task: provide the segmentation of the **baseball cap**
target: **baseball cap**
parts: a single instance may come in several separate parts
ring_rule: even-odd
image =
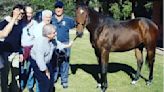
[[[54,4],[55,8],[60,7],[58,8],[62,8],[64,5],[62,1],[58,1]]]

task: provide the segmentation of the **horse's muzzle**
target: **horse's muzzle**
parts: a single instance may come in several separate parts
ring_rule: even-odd
[[[81,38],[83,36],[83,32],[78,32],[77,30],[76,34],[78,38],[79,36]]]

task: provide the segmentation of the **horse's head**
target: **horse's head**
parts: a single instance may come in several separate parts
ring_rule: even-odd
[[[87,24],[88,18],[88,13],[87,6],[85,5],[80,5],[78,6],[77,6],[75,14],[76,14],[76,24],[77,22],[76,31],[77,31],[76,34],[78,37],[82,37],[84,29]]]

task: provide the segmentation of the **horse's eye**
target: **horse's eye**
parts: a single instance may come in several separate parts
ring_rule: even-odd
[[[78,25],[76,22],[75,26],[77,27]]]

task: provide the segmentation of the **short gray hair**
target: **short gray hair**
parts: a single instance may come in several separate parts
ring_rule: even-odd
[[[42,13],[42,20],[43,18],[46,14],[48,14],[52,16],[52,14],[53,14],[51,10],[43,10]]]
[[[51,24],[46,24],[45,26],[44,24],[43,31],[43,36],[46,37],[47,37],[47,35],[51,34],[54,29],[56,32],[56,26],[55,26]]]

